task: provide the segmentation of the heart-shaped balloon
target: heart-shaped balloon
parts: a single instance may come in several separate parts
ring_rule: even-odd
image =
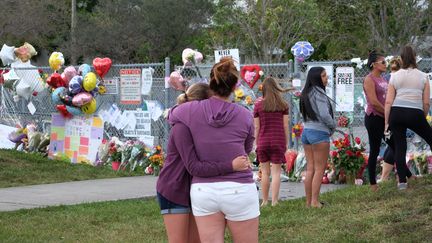
[[[64,81],[60,74],[58,73],[53,73],[47,80],[47,84],[51,87],[53,88],[64,87],[66,86]]]
[[[171,87],[177,90],[179,90],[184,91],[186,88],[185,81],[179,71],[173,71],[170,75],[169,79],[169,83]]]
[[[111,67],[112,63],[112,62],[110,58],[95,58],[93,61],[93,65],[95,70],[98,75],[102,78],[107,74]]]
[[[262,71],[259,65],[248,65],[247,66],[243,66],[241,69],[241,73],[240,73],[243,80],[247,83],[250,88],[253,88],[256,83],[260,78],[260,71]],[[247,72],[249,72],[247,78],[246,76]]]

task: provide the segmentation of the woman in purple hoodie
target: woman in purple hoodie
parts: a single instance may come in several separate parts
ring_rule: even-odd
[[[195,222],[191,212],[189,190],[190,192],[191,175],[207,177],[208,176],[215,176],[233,172],[235,170],[245,170],[249,168],[249,162],[245,156],[240,156],[231,161],[220,163],[200,161],[197,157],[194,149],[192,137],[188,128],[184,124],[178,123],[172,127],[170,137],[168,143],[167,155],[165,163],[157,182],[157,197],[161,210],[163,216],[169,242],[174,243],[187,242],[191,243],[200,242]],[[204,83],[198,83],[193,85],[183,94],[178,97],[178,104],[182,104],[190,101],[207,99],[210,93],[209,86]]]
[[[210,76],[210,88],[214,95],[206,100],[189,102],[174,109],[169,118],[172,123],[182,123],[190,129],[197,155],[201,160],[217,162],[231,161],[235,157],[245,155],[251,152],[254,140],[254,128],[252,114],[246,109],[231,102],[229,97],[233,92],[238,81],[238,72],[231,58],[222,58],[220,62],[213,66]],[[235,242],[258,242],[258,218],[260,214],[258,193],[252,177],[252,171],[248,169],[243,171],[235,171],[222,175],[208,177],[196,176],[192,177],[191,196],[192,209],[198,228],[201,242],[224,242],[224,229],[227,225]]]

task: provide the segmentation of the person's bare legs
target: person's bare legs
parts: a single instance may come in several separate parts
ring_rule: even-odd
[[[261,206],[266,206],[268,203],[269,194],[270,184],[270,162],[263,162],[265,163],[261,163],[261,169],[262,175],[261,180],[262,194],[263,198]]]
[[[233,221],[227,220],[227,224],[232,236],[233,240],[234,243],[258,243],[258,233],[259,219],[257,216],[256,218],[248,220],[242,221]]]
[[[388,163],[384,162],[383,161],[382,170],[381,177],[381,181],[385,181],[389,179],[390,172],[392,171],[394,166]]]
[[[281,164],[276,164],[272,163],[271,166],[271,174],[272,180],[271,184],[272,198],[272,206],[273,206],[277,205],[279,200],[280,182],[281,168]]]
[[[314,153],[313,155],[312,145],[303,145],[306,159],[307,163],[306,172],[306,177],[304,182],[306,198],[306,207],[310,207],[311,206],[312,194],[312,181],[314,173]]]
[[[165,214],[163,215],[164,223],[165,225],[169,243],[184,243],[189,242],[189,218],[191,214],[187,213],[189,214]]]
[[[214,214],[206,216],[195,216],[195,219],[199,233],[199,237],[202,243],[224,243],[224,238],[225,228],[226,222],[224,213],[219,212]]]
[[[199,236],[197,225],[194,217],[192,213],[190,214],[189,215],[189,227],[188,238],[189,238],[188,242],[193,243],[199,243],[201,242]]]
[[[327,162],[328,161],[329,151],[329,142],[322,142],[324,143],[320,143],[312,145],[314,161],[314,173],[312,181],[312,193],[311,206],[314,207],[320,207],[322,206],[319,200],[320,189],[322,182],[322,180]]]

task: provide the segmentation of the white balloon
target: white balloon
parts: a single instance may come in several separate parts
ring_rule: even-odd
[[[30,60],[26,62],[22,62],[21,60],[17,60],[17,61],[11,64],[11,67],[16,68],[18,69],[15,70],[17,74],[21,79],[21,82],[25,82],[26,83],[31,87],[32,91],[41,92],[45,89],[44,88],[42,80],[36,67],[31,64]]]
[[[22,81],[20,81],[16,87],[16,91],[17,95],[18,95],[28,100],[30,98],[32,91],[30,86],[26,83]]]
[[[8,46],[5,44],[4,44],[0,52],[0,57],[2,61],[4,66],[8,65],[15,61],[15,56],[14,51],[15,47],[13,46]]]

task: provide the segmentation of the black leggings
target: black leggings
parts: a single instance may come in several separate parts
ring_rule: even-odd
[[[365,123],[365,126],[367,130],[369,142],[369,153],[368,164],[369,180],[371,185],[376,184],[376,170],[377,158],[379,154],[382,139],[384,138],[384,133],[385,123],[384,118],[373,114],[368,115],[366,114],[364,119]],[[386,152],[391,154],[391,151]]]
[[[392,139],[394,140],[395,148],[394,150],[395,154],[395,160],[400,184],[401,183],[406,183],[406,179],[411,174],[406,166],[406,152],[407,148],[406,135],[407,128],[413,131],[421,137],[432,147],[432,129],[428,123],[426,119],[423,111],[419,109],[399,107],[392,107],[390,112],[389,121],[389,126],[392,133]]]

